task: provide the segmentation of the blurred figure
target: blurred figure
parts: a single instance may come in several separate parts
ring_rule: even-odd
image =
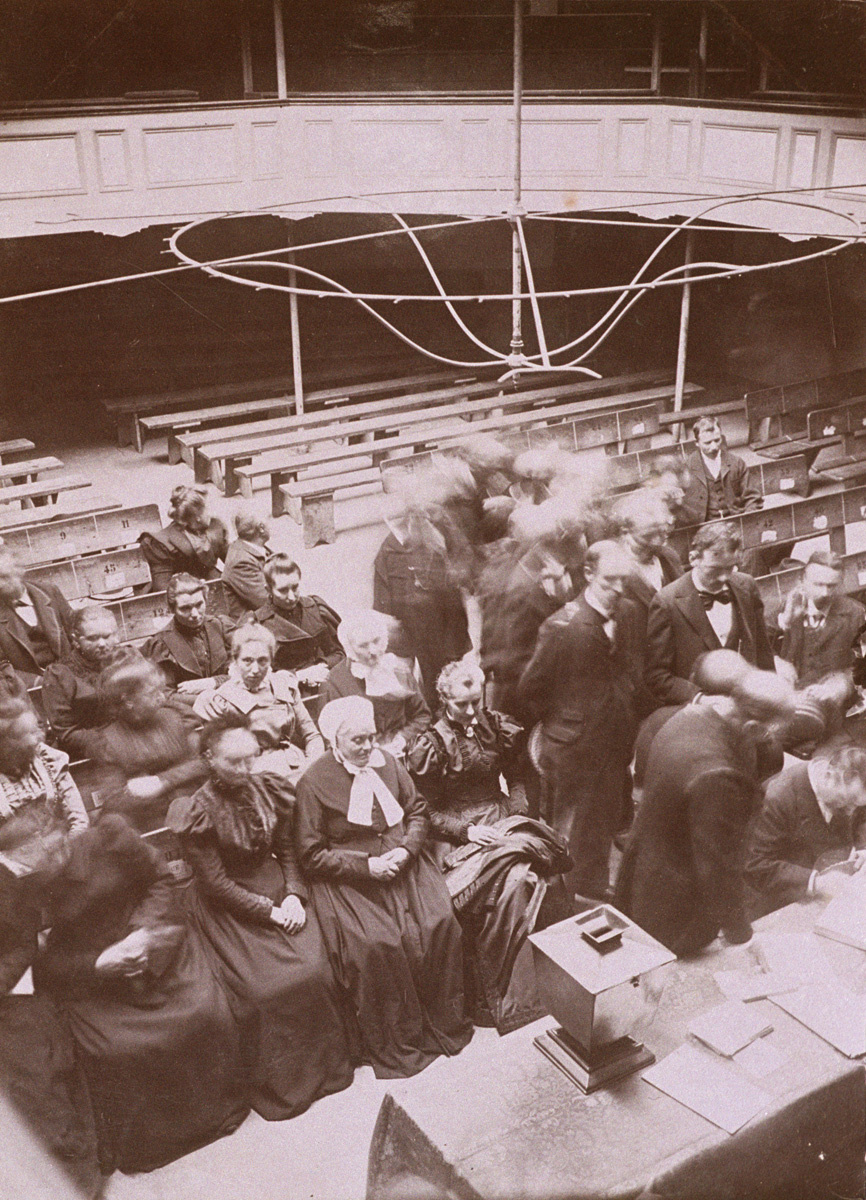
[[[104,607],[90,605],[74,611],[70,626],[71,652],[46,668],[42,683],[42,701],[54,742],[73,759],[85,759],[93,756],[100,731],[110,719],[99,694],[98,682],[101,671],[113,662],[140,657],[135,649],[120,645],[117,623],[112,612]]]
[[[748,827],[761,802],[757,745],[781,730],[794,712],[792,686],[770,672],[751,670],[735,684],[729,697],[716,697],[712,704],[688,704],[666,722],[653,739],[646,769],[643,796],[624,853],[616,885],[615,904],[641,927],[679,956],[695,955],[722,932],[728,942],[739,943],[751,938],[751,927],[746,917],[743,876],[743,856]]]
[[[182,696],[193,697],[224,682],[228,671],[230,638],[233,626],[228,617],[207,613],[206,592],[200,580],[188,574],[176,574],[169,579],[166,589],[166,600],[172,615],[171,621],[150,639],[144,649],[144,655],[159,667],[170,687]]]
[[[230,713],[240,714],[246,718],[259,743],[261,755],[256,762],[256,770],[268,770],[294,782],[312,762],[324,752],[324,743],[301,699],[296,677],[289,671],[273,671],[272,666],[275,650],[275,639],[265,627],[253,624],[242,626],[233,633],[231,644],[232,658],[228,680],[215,690],[203,693],[195,700],[194,711],[196,715],[208,720]]]
[[[114,718],[100,733],[95,758],[99,766],[99,792],[104,810],[121,812],[133,826],[143,832],[163,826],[168,806],[179,790],[198,786],[206,775],[206,765],[199,755],[198,739],[192,714],[166,703],[165,681],[159,669],[150,662],[144,659],[112,665],[104,672],[99,685],[103,703]]]
[[[70,654],[71,644],[69,633],[72,617],[72,609],[56,586],[47,582],[27,583],[10,550],[0,546],[0,657],[8,661],[28,687],[38,685],[46,666]]]
[[[327,677],[329,670],[344,658],[336,631],[340,621],[339,615],[319,596],[300,596],[301,570],[287,554],[277,553],[270,558],[263,569],[269,599],[247,619],[268,628],[276,640],[275,669],[293,671],[301,684],[310,689],[318,688]]]
[[[524,671],[519,688],[521,702],[542,722],[539,762],[547,795],[542,814],[567,841],[574,868],[565,881],[570,891],[601,901],[609,896],[609,852],[621,818],[635,733],[634,698],[640,675],[640,654],[636,644],[637,620],[632,603],[622,597],[631,568],[631,559],[617,542],[603,541],[588,548],[584,567],[586,586],[580,596],[547,619],[541,629],[535,653]]]
[[[224,558],[228,548],[228,535],[224,522],[208,513],[206,491],[200,487],[179,485],[172,490],[168,508],[169,524],[157,533],[143,532],[139,538],[144,556],[150,567],[152,592],[165,591],[172,574],[186,574],[205,580],[218,578],[217,563]]]
[[[401,759],[415,739],[431,723],[431,715],[412,672],[405,662],[387,651],[389,630],[388,619],[376,610],[365,610],[344,618],[337,633],[346,652],[346,660],[332,668],[322,688],[321,696],[323,704],[347,696],[365,696],[371,701],[375,717],[378,746]]]
[[[866,863],[866,855],[856,853],[866,847],[866,749],[851,744],[832,742],[819,747],[809,762],[793,762],[768,783],[762,808],[752,826],[745,859],[745,876],[755,893],[754,918],[799,900],[831,897],[848,881],[851,872]]]
[[[866,625],[866,607],[844,594],[842,586],[842,558],[830,552],[816,551],[808,558],[801,581],[787,596],[785,605],[778,618],[778,623],[783,635],[779,656],[793,666],[798,683],[802,686],[808,685],[835,671],[851,671],[859,660],[860,639]]]
[[[649,608],[647,634],[646,682],[661,704],[681,704],[692,698],[697,690],[689,678],[695,662],[704,652],[720,648],[733,649],[754,665],[766,670],[774,670],[774,659],[764,621],[763,606],[757,586],[750,576],[736,571],[741,545],[739,532],[722,522],[699,529],[693,539],[689,558],[691,570],[673,583],[667,585],[653,597]]]
[[[396,619],[400,627],[392,648],[400,655],[417,661],[428,706],[436,703],[436,678],[446,662],[461,658],[471,648],[466,614],[460,589],[451,578],[444,550],[424,535],[424,520],[418,513],[409,512],[386,522],[389,532],[379,549],[374,562],[373,608]]]
[[[237,623],[247,614],[263,606],[268,600],[267,586],[264,575],[264,566],[272,552],[268,544],[270,529],[267,523],[248,510],[241,510],[235,515],[234,522],[238,538],[230,544],[226,553],[222,575],[229,616]]]
[[[692,428],[697,449],[689,455],[686,461],[690,477],[682,505],[683,514],[688,524],[699,524],[741,512],[759,509],[763,506],[763,499],[759,489],[750,483],[748,469],[740,457],[728,451],[719,422],[715,417],[699,417]]]
[[[644,485],[647,489],[656,491],[661,495],[669,510],[676,528],[690,524],[688,513],[684,509],[685,496],[691,485],[691,474],[685,462],[673,456],[662,456],[654,460]]]

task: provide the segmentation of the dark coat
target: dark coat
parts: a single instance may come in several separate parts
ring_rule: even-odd
[[[784,634],[779,652],[780,657],[791,663],[797,671],[798,682],[801,686],[814,682],[832,672],[851,669],[854,664],[854,645],[866,622],[866,608],[856,600],[844,595],[835,595],[829,605],[823,626],[817,630],[806,629],[804,615],[794,619]]]
[[[722,447],[721,454],[721,481],[724,491],[724,503],[725,515],[760,509],[764,503],[761,493],[749,480],[748,468],[741,458]],[[701,524],[709,519],[709,501],[710,491],[709,480],[700,451],[695,449],[686,459],[690,480],[686,489],[681,511],[681,522],[688,525]]]
[[[201,632],[207,643],[210,662],[210,671],[203,671],[186,637],[178,629],[173,619],[148,641],[144,649],[145,655],[163,670],[170,685],[175,689],[183,681],[222,677],[221,683],[227,675],[230,659],[230,636],[234,626],[229,618],[217,615],[207,615],[205,619]]]
[[[693,698],[699,690],[688,680],[695,662],[704,653],[719,648],[720,644],[689,572],[656,594],[649,608],[646,651],[646,681],[661,704],[682,704]],[[747,661],[762,669],[774,670],[774,658],[764,621],[763,604],[755,581],[745,573],[735,573],[729,582],[739,622],[739,644],[734,647]]]
[[[310,595],[299,598],[291,617],[286,616],[276,610],[270,600],[254,612],[254,620],[269,629],[277,643],[273,666],[275,670],[297,671],[323,662],[332,668],[345,657],[336,632],[340,619],[339,615],[318,596]]]
[[[540,719],[545,742],[571,756],[589,749],[601,739],[618,743],[630,750],[635,731],[633,701],[640,674],[640,658],[637,643],[637,618],[632,604],[624,599],[617,620],[617,642],[612,648],[603,630],[604,620],[586,601],[582,594],[547,619],[541,627],[535,652],[523,673],[519,687],[520,700]]]
[[[639,719],[646,718],[658,705],[658,701],[645,681],[647,633],[650,606],[656,593],[651,586],[640,574],[633,574],[626,581],[624,596],[634,604],[637,626],[637,644],[644,659],[639,686],[635,699],[635,706]],[[683,564],[678,554],[671,547],[661,547],[656,556],[661,564],[663,587],[683,576]]]
[[[412,745],[416,737],[429,727],[432,717],[412,672],[405,664],[399,662],[394,671],[405,693],[398,696],[371,696],[377,732],[382,740],[388,741],[401,733],[405,739],[407,749]],[[366,696],[364,681],[353,675],[348,662],[344,661],[333,667],[321,690],[321,705],[345,696]]]
[[[98,682],[102,669],[87,662],[79,652],[74,650],[60,661],[48,665],[42,678],[42,702],[55,744],[73,759],[93,758],[97,750],[101,731],[111,720],[111,714],[99,695]],[[131,647],[119,647],[113,663],[139,658],[138,651]]]
[[[616,887],[615,904],[645,930],[678,955],[693,954],[711,942],[721,930],[741,941],[748,935],[743,896],[742,862],[748,824],[761,800],[755,750],[739,729],[707,706],[688,705],[665,722],[652,741],[644,784],[643,797],[625,850]]]
[[[37,615],[39,626],[55,660],[65,657],[72,649],[69,633],[72,615],[70,606],[58,588],[48,582],[32,583],[27,582],[26,589]],[[6,659],[25,679],[28,684],[37,683],[44,669],[36,658],[30,638],[30,629],[10,605],[0,602],[0,657]]]
[[[224,524],[219,518],[212,518],[207,531],[207,545],[201,549],[195,547],[184,529],[174,521],[156,533],[145,531],[139,536],[142,552],[151,570],[151,591],[156,592],[164,591],[172,574],[187,573],[196,578],[213,579],[218,577],[216,563],[226,555],[228,546],[228,534]]]
[[[756,894],[755,915],[761,915],[806,897],[811,874],[821,859],[821,866],[845,859],[853,846],[866,846],[866,814],[860,809],[859,818],[854,820],[846,814],[835,814],[829,824],[824,818],[809,780],[807,762],[794,762],[768,783],[764,803],[752,826],[745,861],[746,880]]]
[[[268,597],[267,585],[264,576],[264,566],[270,553],[268,549],[238,537],[229,547],[225,557],[222,576],[229,615],[236,621],[266,604]]]

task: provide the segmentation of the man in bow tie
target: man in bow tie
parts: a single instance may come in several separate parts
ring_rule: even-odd
[[[695,661],[707,651],[722,648],[734,649],[749,663],[764,670],[774,670],[774,658],[764,621],[763,606],[755,581],[749,576],[736,570],[741,548],[739,531],[719,521],[701,528],[694,537],[689,557],[691,570],[679,579],[661,589],[651,601],[648,618],[646,681],[662,705],[683,704],[692,699],[698,690],[690,678]]]
[[[839,555],[819,550],[811,555],[806,565],[801,583],[790,592],[778,620],[783,636],[779,657],[792,664],[799,686],[808,685],[836,671],[850,671],[855,665],[855,653],[866,622],[866,609],[857,601],[842,592],[842,562]]]
[[[601,540],[588,549],[584,566],[586,587],[577,599],[564,605],[541,625],[535,652],[522,675],[518,691],[521,702],[541,723],[539,762],[544,785],[543,816],[567,839],[574,868],[565,878],[569,892],[600,901],[609,893],[609,859],[613,837],[620,823],[635,732],[634,698],[640,675],[637,618],[632,602],[622,597],[632,560],[620,544]]]

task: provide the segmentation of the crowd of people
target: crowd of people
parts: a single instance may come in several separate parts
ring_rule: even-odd
[[[579,459],[557,449],[516,453],[490,437],[472,441],[412,479],[374,561],[372,609],[342,613],[337,579],[331,602],[303,592],[300,566],[270,547],[267,524],[240,511],[233,542],[198,488],[174,489],[167,528],[141,538],[155,589],[164,589],[171,620],[143,646],[122,645],[111,608],[89,603],[73,610],[53,584],[28,582],[8,550],[0,557],[0,1077],[55,1154],[93,1195],[105,1172],[149,1170],[237,1127],[251,1108],[269,1120],[287,1119],[348,1084],[363,1063],[384,1079],[415,1074],[438,1056],[458,1054],[479,1023],[507,1032],[542,1015],[527,934],[579,910],[609,901],[680,956],[750,937],[752,920],[791,901],[832,894],[865,861],[866,737],[855,716],[866,608],[842,592],[842,562],[826,550],[814,552],[781,611],[769,620],[734,526],[719,519],[761,503],[714,420],[700,419],[690,458],[662,460],[640,489],[622,494]],[[92,782],[86,807],[69,766],[86,761]],[[685,563],[668,543],[675,529],[693,525]],[[221,577],[226,604],[211,612],[208,584]],[[32,994],[15,989],[31,967]]]

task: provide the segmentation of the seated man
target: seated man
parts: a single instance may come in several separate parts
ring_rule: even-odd
[[[700,417],[694,422],[693,431],[697,449],[686,458],[689,479],[682,505],[683,523],[698,524],[734,514],[761,508],[764,503],[760,491],[749,483],[748,470],[743,460],[727,450],[718,420],[713,417]]]
[[[227,679],[230,656],[230,635],[234,626],[228,617],[206,613],[206,597],[202,581],[187,574],[176,574],[169,580],[166,590],[167,603],[173,615],[171,621],[148,641],[143,653],[161,669],[170,686],[182,696],[193,697],[201,692],[218,686]]]
[[[707,651],[722,648],[735,650],[751,664],[765,670],[774,670],[775,662],[764,621],[763,605],[756,583],[749,575],[736,571],[741,545],[739,532],[727,524],[717,523],[699,529],[693,539],[689,557],[691,570],[676,581],[665,586],[651,600],[648,617],[646,656],[646,681],[661,705],[683,704],[699,691],[689,679],[696,660]]]
[[[273,665],[275,670],[289,670],[294,672],[300,682],[311,688],[317,687],[325,681],[331,668],[345,658],[336,630],[341,621],[339,615],[318,596],[299,596],[301,572],[299,567],[287,554],[274,554],[265,566],[264,574],[268,592],[268,601],[255,611],[253,619],[270,630],[276,641],[276,652]]]
[[[793,762],[768,783],[764,804],[752,827],[745,860],[745,878],[755,894],[753,912],[757,916],[811,896],[829,898],[847,879],[846,871],[858,864],[854,849],[866,846],[866,750],[858,746],[836,742],[819,747],[809,762]],[[833,864],[845,865],[845,869],[833,869]]]
[[[222,576],[229,614],[235,621],[239,621],[248,613],[264,605],[269,597],[264,576],[264,566],[271,553],[267,543],[270,532],[268,524],[249,511],[240,510],[233,519],[238,537],[229,547],[226,554]]]
[[[818,550],[808,560],[800,584],[790,592],[777,621],[783,634],[779,657],[793,665],[798,683],[802,686],[810,684],[836,671],[850,671],[855,665],[855,652],[866,623],[866,607],[842,592],[842,560],[838,555]]]
[[[38,685],[46,666],[71,652],[69,630],[73,610],[57,587],[49,582],[25,583],[21,570],[10,551],[0,547],[0,658],[8,660],[27,687]]]
[[[104,667],[129,657],[138,657],[137,650],[119,645],[117,621],[109,609],[93,605],[74,611],[70,631],[73,649],[59,661],[49,664],[43,677],[42,686],[43,706],[57,746],[75,760],[93,757],[99,732],[110,720],[97,687],[99,676]]]

